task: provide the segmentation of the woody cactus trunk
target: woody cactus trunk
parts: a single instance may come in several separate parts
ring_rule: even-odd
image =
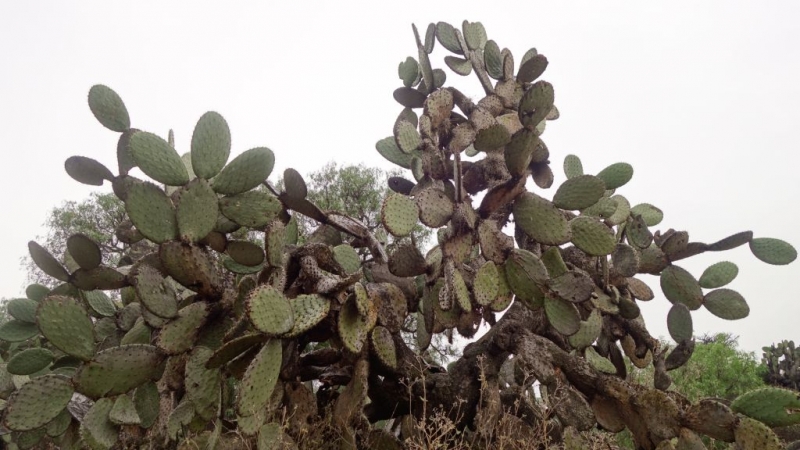
[[[488,37],[481,23],[464,22],[461,31],[442,21],[414,34],[418,55],[399,64],[400,87],[393,96],[403,106],[390,136],[376,143],[379,154],[411,172],[409,178],[393,178],[381,212],[384,227],[396,237],[407,236],[418,223],[438,230],[438,244],[424,255],[414,244],[399,245],[390,255],[359,221],[310,203],[303,178],[290,168],[284,175],[285,191],[278,192],[268,181],[275,163],[271,149],[253,147],[230,161],[231,133],[222,115],[210,111],[199,118],[188,151],[181,156],[170,139],[132,128],[127,110],[117,93],[102,85],[91,87],[88,106],[102,125],[119,134],[117,175],[96,160],[74,155],[65,162],[66,173],[84,184],[111,183],[131,219],[117,231],[121,242],[149,243],[152,253],[124,258],[121,267],[103,267],[99,247],[85,235],[70,236],[66,266],[33,241],[28,245],[33,260],[44,272],[64,283],[51,291],[35,284],[7,307],[13,319],[0,328],[3,342],[0,384],[5,429],[20,449],[51,441],[62,448],[167,448],[189,439],[210,449],[254,445],[260,449],[293,447],[311,429],[327,423],[332,448],[402,448],[415,440],[415,426],[438,414],[449,419],[463,439],[476,448],[493,447],[501,422],[523,434],[543,429],[552,444],[569,435],[571,448],[582,448],[580,432],[597,427],[614,433],[629,428],[639,449],[696,448],[700,434],[738,444],[745,449],[773,449],[781,445],[769,427],[799,422],[797,396],[776,387],[747,394],[728,406],[709,399],[694,404],[669,389],[669,371],[683,365],[693,354],[692,312],[702,308],[724,319],[744,319],[750,310],[740,293],[725,287],[739,272],[732,262],[713,264],[698,279],[677,264],[690,256],[748,245],[757,258],[771,264],[789,264],[797,251],[786,242],[742,232],[710,244],[690,240],[687,231],[654,231],[664,214],[652,204],[632,204],[621,192],[634,173],[629,163],[615,163],[597,172],[585,171],[577,155],[559,156],[568,179],[547,196],[554,179],[550,152],[542,139],[547,124],[559,117],[552,84],[540,79],[549,62],[533,48],[517,60]],[[666,319],[676,346],[668,350],[649,334],[637,303],[654,299],[653,291],[637,274],[658,274],[662,291],[673,305]],[[456,332],[472,338],[484,323],[490,330],[464,348],[463,356],[445,368],[429,364],[421,354],[435,334]],[[445,71],[432,67],[430,56],[437,41],[450,53],[443,62],[458,75],[476,74],[484,94],[477,102],[446,84]],[[655,366],[654,387],[626,382],[626,359],[638,367]],[[297,214],[319,221],[320,227],[300,246],[297,241]],[[260,234],[263,245],[231,237],[242,228]],[[137,166],[151,181],[138,179],[128,172]],[[402,333],[413,332],[418,345],[409,347]],[[541,400],[531,388],[537,381],[547,395]],[[113,301],[104,291],[120,290],[121,302]],[[371,254],[363,265],[358,251]]]

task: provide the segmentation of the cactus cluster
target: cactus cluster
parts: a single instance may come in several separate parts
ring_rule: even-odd
[[[588,174],[578,156],[567,155],[562,166],[567,179],[547,198],[554,179],[550,152],[541,135],[558,116],[553,85],[540,79],[549,61],[532,48],[516,64],[513,54],[488,38],[482,23],[464,21],[461,31],[446,23],[430,24],[423,35],[414,27],[418,58],[408,57],[397,68],[403,85],[393,95],[403,107],[389,135],[375,146],[386,159],[411,172],[412,179],[394,178],[381,210],[382,224],[396,237],[407,236],[418,223],[438,230],[438,243],[424,255],[413,243],[396,245],[391,255],[360,221],[312,204],[302,175],[289,168],[283,175],[285,190],[277,191],[269,181],[275,157],[268,147],[251,148],[230,161],[231,133],[222,115],[210,111],[199,118],[187,153],[181,155],[170,140],[134,128],[121,97],[104,85],[90,88],[89,107],[102,126],[120,134],[117,150],[118,174],[89,158],[74,156],[65,163],[66,172],[79,182],[98,186],[109,181],[131,220],[117,232],[123,242],[149,241],[155,250],[118,267],[103,266],[99,246],[84,235],[71,236],[66,246],[73,265],[65,266],[34,241],[28,245],[33,261],[47,274],[63,283],[51,291],[35,284],[24,298],[9,302],[10,321],[1,326],[0,394],[4,424],[20,449],[51,439],[62,448],[175,447],[187,436],[211,449],[238,447],[245,438],[258,448],[291,448],[330,412],[332,448],[401,448],[401,441],[415,438],[411,424],[441,410],[482,449],[491,445],[496,423],[512,421],[525,428],[543,428],[554,440],[569,435],[572,443],[595,424],[615,433],[629,427],[639,448],[691,448],[703,434],[750,449],[779,448],[767,425],[800,422],[784,409],[798,406],[783,390],[756,391],[729,407],[709,400],[694,404],[670,390],[669,371],[685,364],[693,351],[691,312],[702,307],[730,321],[748,316],[748,305],[739,293],[725,287],[739,272],[732,262],[712,264],[698,279],[675,263],[690,256],[748,245],[756,257],[770,264],[789,264],[797,253],[787,242],[740,233],[710,244],[690,240],[687,231],[654,231],[664,214],[648,202],[634,205],[619,192],[635,173],[628,163],[617,163]],[[665,320],[678,346],[670,352],[648,333],[637,303],[655,298],[639,274],[659,275],[661,289],[673,306]],[[474,336],[483,323],[492,328],[447,369],[431,366],[413,347],[425,351],[435,334]],[[430,64],[436,42],[450,52],[444,63],[458,75],[476,74],[485,95],[477,101],[446,84],[446,73]],[[626,357],[638,367],[655,366],[655,386],[637,386],[626,381]],[[314,218],[321,226],[299,245],[294,215]],[[545,414],[530,388],[537,380],[544,388],[554,416]],[[232,237],[240,228],[261,236],[259,245]],[[371,430],[371,423],[392,419],[392,432]],[[114,301],[102,291],[119,291],[121,301]],[[130,175],[137,166],[150,180]],[[413,329],[416,347],[403,339]],[[371,254],[363,264],[355,248]]]
[[[763,347],[762,360],[762,364],[766,367],[766,371],[764,375],[764,381],[771,385],[785,388],[800,391],[800,348],[795,347],[794,340],[789,340],[774,344],[768,347]]]

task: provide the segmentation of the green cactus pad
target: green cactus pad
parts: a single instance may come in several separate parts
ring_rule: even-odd
[[[647,227],[657,226],[663,219],[663,212],[659,208],[647,203],[641,203],[643,204],[638,204],[631,208],[630,213],[633,215],[640,215]]]
[[[735,279],[738,274],[738,268],[734,263],[727,261],[723,261],[714,264],[705,269],[705,270],[698,281],[701,287],[707,289],[713,289],[725,286],[726,285]]]
[[[154,180],[169,186],[181,186],[189,182],[189,176],[188,171],[179,154],[162,138],[152,133],[139,131],[131,136],[128,147],[131,155],[139,168],[147,175]]]
[[[602,170],[597,176],[599,178],[605,183],[606,189],[616,189],[626,184],[633,177],[633,167],[627,163],[615,163]]]
[[[84,184],[96,186],[101,186],[105,180],[113,181],[114,175],[104,165],[93,159],[80,156],[72,156],[65,161],[65,171],[75,180]]]
[[[0,325],[0,340],[13,343],[14,342],[21,342],[29,339],[39,334],[39,331],[35,324],[24,322],[17,320],[10,320]]]
[[[36,314],[36,310],[39,304],[37,301],[32,300],[25,298],[27,299],[14,299],[10,300],[5,303],[7,313],[13,318],[20,321],[30,323],[35,323]]]
[[[150,329],[143,318],[136,321],[132,327],[125,334],[120,340],[120,345],[141,344],[150,344],[151,342],[152,334]]]
[[[192,348],[197,337],[198,332],[205,323],[210,309],[209,305],[205,302],[195,302],[181,309],[178,313],[177,317],[166,324],[160,331],[156,344],[161,349],[168,355],[173,355],[185,352]]]
[[[159,251],[159,257],[167,274],[180,284],[200,294],[214,296],[219,294],[220,276],[211,260],[209,254],[198,246],[185,244],[175,241],[171,241],[161,245]]]
[[[67,430],[70,426],[72,422],[72,416],[67,409],[64,409],[51,421],[46,425],[46,435],[53,437],[58,437],[63,435]]]
[[[95,354],[95,337],[92,321],[82,303],[74,298],[62,296],[50,296],[41,301],[37,313],[37,324],[42,334],[54,346],[65,353],[79,358],[83,360],[90,360]]]
[[[338,321],[338,329],[341,340],[347,350],[353,353],[360,353],[371,327],[368,319],[360,315],[355,303],[355,301],[347,301],[340,309]]]
[[[677,266],[671,265],[662,271],[660,277],[660,282],[661,288],[668,300],[673,303],[682,303],[687,306],[690,310],[695,310],[699,308],[703,301],[703,295],[702,290],[698,282],[689,272],[682,268]]]
[[[111,317],[115,315],[117,310],[115,304],[107,294],[100,290],[93,290],[91,291],[83,291],[82,296],[91,309],[92,312],[98,316],[105,317]]]
[[[411,243],[402,243],[397,245],[395,251],[389,256],[388,267],[390,272],[395,275],[401,277],[411,277],[424,274],[427,268],[426,262],[418,248]]]
[[[775,433],[762,422],[745,417],[739,420],[734,430],[735,439],[737,446],[743,450],[780,450],[785,448]]]
[[[267,179],[273,169],[275,160],[273,152],[265,146],[248,150],[242,153],[234,159],[226,166],[222,170],[212,181],[212,187],[215,192],[225,195],[236,195],[251,190]]]
[[[626,223],[624,230],[628,241],[633,247],[641,249],[648,249],[653,242],[653,236],[641,215],[632,214]],[[652,246],[657,249],[659,254],[664,255],[664,252],[656,246]],[[642,256],[640,259],[644,260],[643,254]]]
[[[67,406],[72,397],[74,390],[68,379],[57,375],[46,375],[29,380],[9,397],[6,405],[4,423],[7,428],[16,431],[24,431],[36,429],[46,424],[57,417]]]
[[[345,271],[348,274],[354,273],[360,270],[361,266],[361,258],[353,247],[347,244],[341,244],[333,248],[334,258]]]
[[[602,219],[607,219],[611,217],[615,214],[617,206],[617,202],[608,197],[603,197],[598,200],[598,202],[587,208],[581,211],[581,215],[594,217]]]
[[[728,320],[736,320],[744,318],[749,315],[749,307],[742,295],[735,291],[730,289],[723,288],[714,290],[706,294],[703,299],[703,306],[710,312],[716,316]]]
[[[707,246],[707,251],[726,251],[749,243],[753,239],[753,235],[752,231],[745,231],[729,236]]]
[[[178,312],[178,308],[176,295],[174,290],[167,280],[163,277],[159,271],[148,265],[143,264],[139,266],[133,281],[137,296],[148,310],[160,317],[168,319],[176,316]]]
[[[451,291],[460,307],[463,311],[472,311],[472,306],[468,289],[461,273],[457,268],[452,271],[452,282]]]
[[[544,120],[553,107],[554,101],[554,93],[553,86],[549,83],[545,81],[538,81],[531,86],[525,93],[522,98],[519,105],[519,112],[520,120],[525,127],[530,129],[537,126],[543,120]]]
[[[619,225],[625,223],[630,215],[631,206],[628,200],[624,197],[620,195],[615,195],[609,198],[617,205],[614,211],[606,220],[606,222],[611,225]]]
[[[145,429],[149,428],[154,424],[158,417],[159,413],[160,400],[157,385],[151,381],[146,383],[136,388],[133,395],[133,399],[136,410],[140,420],[140,426]]]
[[[387,160],[405,169],[410,169],[412,159],[415,155],[405,153],[399,148],[393,136],[390,136],[378,141],[375,146],[377,151]]]
[[[469,22],[465,20],[462,24],[462,28],[464,39],[469,49],[472,50],[482,49],[487,40],[485,28],[480,22]]]
[[[214,369],[222,366],[248,350],[261,343],[265,342],[266,338],[261,333],[252,333],[231,340],[227,342],[222,346],[216,350],[206,363],[207,369]]]
[[[452,216],[455,209],[455,205],[451,199],[444,191],[438,189],[430,188],[424,190],[416,195],[416,203],[419,210],[419,218],[422,223],[432,228],[438,228],[446,225]]]
[[[306,183],[301,174],[296,169],[288,168],[284,170],[283,181],[285,191],[288,196],[296,200],[302,200],[307,197],[308,191]]]
[[[502,147],[509,143],[511,139],[511,135],[506,127],[498,123],[496,123],[486,128],[480,129],[475,136],[474,146],[475,150],[486,152],[494,150]]]
[[[377,326],[372,330],[371,339],[372,349],[382,364],[392,369],[397,369],[397,356],[394,341],[390,331],[386,328],[381,326]]]
[[[527,129],[519,129],[511,138],[504,150],[504,158],[507,168],[512,176],[522,176],[528,169],[533,157],[533,154],[540,142],[536,133]]]
[[[621,275],[625,277],[632,277],[639,271],[639,258],[638,253],[634,248],[623,243],[617,243],[611,255],[612,264],[615,270]]]
[[[601,372],[611,374],[615,374],[617,370],[616,369],[613,363],[606,358],[597,353],[597,351],[592,347],[590,346],[586,348],[585,357],[592,367]]]
[[[789,264],[797,258],[797,251],[792,245],[779,239],[769,238],[755,238],[749,241],[750,249],[754,256],[766,263],[774,265],[784,265]]]
[[[54,356],[52,352],[45,348],[35,348],[29,348],[13,355],[8,361],[6,369],[11,375],[30,375],[46,368],[52,363]]]
[[[472,65],[468,60],[461,58],[449,55],[445,56],[444,60],[447,66],[454,72],[460,75],[464,76],[468,76],[472,71]]]
[[[611,254],[616,247],[616,240],[613,230],[601,222],[593,218],[582,216],[571,220],[569,225],[572,235],[571,241],[575,246],[589,255],[594,256],[603,256]]]
[[[558,297],[572,303],[580,303],[588,300],[594,291],[595,285],[591,278],[579,272],[573,271],[569,271],[557,277],[551,278],[547,284],[550,291]]]
[[[452,53],[463,54],[463,51],[460,45],[453,26],[445,22],[438,22],[436,25],[436,37],[440,44]]]
[[[560,186],[553,197],[553,203],[556,207],[569,210],[581,210],[595,204],[603,195],[606,189],[603,180],[597,177],[590,175],[581,175],[569,179]]]
[[[396,193],[392,193],[384,198],[381,210],[382,223],[391,234],[397,237],[401,237],[409,235],[417,223],[418,217],[418,210],[415,201],[404,195]]]
[[[298,336],[314,327],[325,318],[330,310],[331,300],[315,294],[307,295],[304,294],[289,300],[295,320],[293,328],[283,337],[289,338]]]
[[[691,339],[693,335],[693,324],[691,314],[688,308],[683,303],[675,303],[671,308],[667,317],[667,324],[669,333],[673,340],[680,343],[680,342]]]
[[[113,131],[119,132],[123,132],[130,128],[130,120],[128,112],[122,100],[118,94],[107,86],[101,85],[94,85],[90,90],[88,96],[88,102],[90,109],[97,120],[105,127]]]
[[[195,417],[195,411],[193,403],[188,398],[184,397],[178,405],[171,412],[167,421],[167,434],[172,441],[177,440],[183,429],[189,426]]]
[[[139,232],[153,242],[160,243],[174,239],[178,233],[176,214],[174,205],[161,188],[151,183],[142,183],[132,185],[129,190],[125,202],[126,210],[131,221]]]
[[[280,339],[270,339],[262,348],[249,365],[239,385],[236,409],[239,414],[245,416],[255,415],[264,409],[274,390],[282,364],[282,347]]]
[[[120,395],[115,399],[113,406],[109,412],[109,420],[116,425],[138,425],[141,421],[136,410],[134,403],[131,397],[127,395]]]
[[[265,253],[260,246],[248,241],[240,240],[233,240],[228,242],[226,251],[233,260],[239,264],[247,266],[257,266],[263,263],[265,259]]]
[[[546,296],[544,300],[544,309],[549,322],[558,332],[564,335],[569,336],[578,332],[581,324],[580,315],[575,305],[560,298],[554,297]]]
[[[219,200],[219,204],[220,210],[224,216],[236,223],[243,226],[253,228],[259,228],[265,226],[275,218],[282,208],[280,201],[275,197],[267,192],[255,190],[237,195],[223,198]]]
[[[221,115],[210,110],[201,116],[194,129],[191,142],[191,164],[198,177],[204,179],[210,179],[219,173],[227,161],[231,151],[231,134],[227,123]]]
[[[497,43],[492,40],[488,40],[484,47],[484,61],[488,75],[496,80],[499,80],[503,78],[503,56],[501,55],[501,51]]]
[[[78,391],[91,398],[97,398],[125,393],[149,381],[154,381],[160,378],[164,370],[165,355],[154,346],[146,345],[124,345],[109,348],[98,353],[94,359],[80,367],[74,378],[75,385]]]
[[[269,224],[265,234],[266,259],[268,264],[273,267],[283,267],[283,252],[285,245],[292,245],[296,244],[297,235],[293,234],[292,238],[289,238],[289,234],[297,232],[297,222],[293,219],[289,224],[294,224],[294,227],[286,226],[279,220],[273,220]]]
[[[100,265],[102,261],[102,255],[99,246],[90,238],[83,234],[74,234],[69,237],[66,242],[68,253],[81,268],[88,270],[94,269]]]
[[[64,281],[65,282],[69,280],[69,274],[59,261],[46,250],[37,243],[33,241],[28,241],[28,247],[31,258],[37,266],[46,274],[60,281]]]
[[[395,126],[394,131],[395,141],[399,149],[406,154],[413,154],[421,145],[422,141],[419,133],[412,123],[405,121],[399,121]]]
[[[138,301],[129,303],[117,312],[116,319],[117,326],[121,331],[126,331],[130,330],[141,316],[141,305]]]
[[[531,237],[542,244],[551,245],[560,245],[569,241],[572,237],[571,231],[567,221],[562,212],[549,201],[530,192],[526,192],[517,197],[514,203],[513,210],[516,223]]]
[[[581,321],[579,330],[568,338],[570,345],[578,350],[587,347],[593,344],[596,339],[600,336],[603,324],[602,315],[597,309],[593,309],[586,321]]]
[[[487,261],[477,270],[473,283],[473,289],[475,300],[479,305],[484,306],[491,304],[497,298],[499,289],[499,274],[496,264],[492,261]]]
[[[563,165],[563,169],[567,179],[572,179],[584,175],[582,164],[580,159],[578,156],[570,154],[565,157]]]
[[[196,242],[202,239],[212,231],[216,225],[218,213],[218,203],[217,196],[211,188],[207,181],[198,178],[191,181],[177,192],[177,199],[176,218],[179,235],[182,240],[189,242]]]
[[[538,54],[527,59],[523,58],[521,62],[517,77],[517,82],[528,83],[535,81],[544,72],[548,64],[547,58],[544,55]]]
[[[412,87],[417,79],[419,72],[419,66],[416,60],[409,56],[404,62],[399,63],[398,70],[398,77],[402,80],[405,87]]]
[[[191,352],[185,368],[185,378],[186,394],[194,405],[197,415],[206,420],[211,420],[218,415],[218,407],[221,397],[221,385],[222,377],[219,369],[207,369],[206,364],[214,352],[206,347],[195,347]]]
[[[770,427],[781,427],[800,423],[800,398],[795,391],[774,387],[767,387],[748,392],[735,399],[731,404],[731,410],[743,414],[765,424]]]
[[[102,449],[107,450],[114,446],[119,437],[119,428],[111,421],[109,416],[115,402],[109,398],[101,398],[96,401],[85,415],[81,423],[81,438],[91,449]]]
[[[268,335],[272,336],[282,334],[289,331],[293,328],[295,319],[290,303],[283,294],[270,285],[262,285],[253,290],[246,302],[247,314],[250,321],[256,329]]]
[[[35,284],[28,285],[25,291],[27,298],[38,302],[42,300],[46,295],[50,293],[50,289],[40,284]]]
[[[543,286],[546,282],[548,278],[547,270],[541,260],[532,253],[525,250],[515,249],[511,253],[503,266],[508,286],[515,295],[517,299],[521,300],[529,308],[533,309],[543,306],[544,296],[539,286]]]

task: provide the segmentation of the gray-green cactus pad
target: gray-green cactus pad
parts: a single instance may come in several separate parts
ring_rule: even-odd
[[[118,94],[109,87],[102,85],[94,85],[90,90],[88,96],[88,102],[90,109],[97,120],[105,127],[113,131],[119,132],[123,132],[130,128],[130,118],[127,110],[122,100]]]
[[[771,427],[780,427],[800,423],[800,412],[797,412],[800,407],[800,399],[796,393],[790,390],[774,387],[767,387],[748,392],[735,399],[731,405],[731,409],[761,422]]]
[[[220,401],[222,376],[218,369],[207,369],[206,364],[214,352],[206,347],[198,346],[193,349],[186,364],[185,374],[186,378],[185,384],[186,388],[186,394],[195,406],[196,413],[205,420],[211,420],[218,415],[218,408]]]
[[[221,115],[210,110],[201,116],[194,129],[191,142],[191,163],[194,171],[199,178],[210,179],[219,173],[227,161],[231,151],[231,134],[227,123]]]
[[[92,321],[83,305],[77,300],[71,297],[59,296],[51,296],[43,299],[37,311],[37,324],[43,336],[54,346],[65,353],[88,361],[94,356],[96,347],[94,330]]]
[[[37,243],[33,241],[28,241],[28,247],[31,258],[37,266],[46,274],[60,281],[64,281],[65,282],[69,280],[69,274],[60,262],[45,249]]]
[[[562,212],[547,200],[532,193],[526,192],[518,196],[514,204],[514,217],[517,224],[530,236],[537,241],[549,245],[559,245],[567,242],[573,237],[567,221]]]
[[[742,295],[732,289],[722,288],[711,291],[704,296],[703,305],[707,310],[716,316],[728,320],[736,320],[744,318],[749,315],[749,307]]]
[[[633,173],[633,169],[631,165],[626,163],[616,163],[604,169],[596,176],[605,182],[606,189],[616,189],[627,183],[632,177]]]
[[[575,305],[560,298],[546,296],[544,302],[544,309],[549,322],[559,333],[569,336],[577,333],[580,328],[581,322],[579,313]]]
[[[119,437],[118,432],[118,427],[111,421],[109,416],[114,404],[114,400],[107,398],[101,398],[95,402],[86,414],[81,424],[81,438],[91,449],[102,449],[107,450],[114,446]]]
[[[631,214],[640,215],[648,227],[656,226],[663,220],[663,212],[659,208],[647,203],[641,203],[632,207],[630,211]]]
[[[165,355],[154,346],[137,344],[109,348],[98,353],[94,359],[83,365],[75,375],[74,380],[78,391],[92,398],[111,396],[127,392],[149,381],[156,381],[163,375]]]
[[[140,131],[133,134],[130,139],[128,147],[131,155],[136,163],[144,173],[154,180],[169,186],[181,186],[189,182],[189,176],[188,171],[179,154],[169,144],[166,140],[152,133]]]
[[[23,299],[14,299],[10,300],[5,303],[7,313],[13,318],[20,321],[30,323],[35,323],[36,311],[39,304],[38,302],[27,298]]]
[[[792,245],[779,239],[769,238],[754,238],[748,243],[753,254],[760,260],[769,264],[778,265],[785,265],[794,261],[797,257],[797,251]]]
[[[80,233],[71,235],[67,240],[67,249],[69,254],[80,267],[87,270],[93,269],[100,265],[102,261],[102,255],[100,249],[96,243],[86,235]]]
[[[671,308],[667,317],[667,323],[669,332],[671,336],[676,342],[680,342],[691,339],[693,335],[693,324],[691,314],[688,308],[682,303],[675,303]]]
[[[661,288],[668,300],[673,303],[683,303],[691,310],[696,310],[701,306],[703,299],[703,295],[702,290],[698,282],[689,272],[682,268],[677,266],[671,265],[664,269],[660,276],[660,282]]]
[[[205,324],[209,311],[209,305],[205,302],[195,302],[181,309],[178,313],[177,317],[169,322],[161,329],[156,343],[158,347],[168,354],[172,355],[182,353],[191,349],[201,328]]]
[[[256,329],[268,335],[272,336],[282,334],[291,330],[294,325],[295,320],[292,308],[287,298],[280,292],[270,285],[263,285],[256,288],[250,295],[247,301],[247,314],[250,321]]]
[[[173,288],[169,283],[157,270],[150,266],[141,263],[138,268],[134,281],[137,296],[148,310],[160,317],[168,319],[176,316],[178,311],[176,295]]]
[[[382,222],[388,231],[394,236],[401,237],[409,235],[417,223],[419,214],[415,202],[407,196],[396,193],[391,193],[384,199],[381,211]]]
[[[179,190],[177,196],[176,218],[179,235],[182,240],[189,242],[196,242],[207,236],[215,227],[218,214],[218,201],[216,193],[212,190],[208,182],[202,179],[196,178]]]
[[[240,225],[252,228],[259,228],[264,226],[271,222],[282,208],[280,201],[274,196],[267,192],[263,191],[254,190],[237,195],[222,198],[219,202],[219,206],[223,215],[234,222]]]
[[[171,200],[161,188],[151,183],[141,183],[130,186],[125,201],[126,210],[131,221],[140,233],[155,243],[162,243],[175,238],[178,233],[177,221],[175,208]]]
[[[614,250],[616,246],[616,240],[613,230],[601,222],[593,218],[582,216],[571,220],[568,224],[571,230],[572,236],[571,240],[574,245],[589,255],[594,256],[603,256],[611,254]]]
[[[46,424],[58,416],[67,405],[72,397],[74,390],[68,379],[57,375],[45,375],[30,380],[10,396],[6,406],[4,424],[11,430],[20,431],[33,430]]]
[[[705,270],[698,281],[701,287],[707,289],[713,289],[725,286],[726,285],[735,279],[738,274],[738,268],[734,263],[727,261],[723,261],[714,264],[705,269]]]
[[[248,150],[242,153],[233,160],[226,166],[222,170],[213,180],[212,185],[215,192],[225,195],[236,195],[251,190],[267,179],[271,172],[274,166],[274,155],[271,150],[265,147],[260,147]]]
[[[49,366],[55,357],[52,352],[45,348],[34,347],[26,349],[16,354],[9,359],[6,369],[11,375],[29,375],[37,372]]]
[[[13,343],[14,342],[21,342],[29,339],[37,335],[39,332],[35,324],[12,319],[0,325],[0,340]]]
[[[266,343],[249,365],[238,389],[237,410],[240,415],[247,416],[255,415],[265,407],[276,385],[282,361],[282,347],[280,339],[272,339]]]
[[[590,175],[581,175],[569,179],[560,185],[553,198],[553,203],[556,207],[569,210],[581,210],[595,204],[603,195],[606,188],[604,183],[600,178]]]

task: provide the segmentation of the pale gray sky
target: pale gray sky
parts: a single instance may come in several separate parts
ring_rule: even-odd
[[[23,294],[24,273],[18,265],[27,241],[44,232],[41,226],[49,210],[65,200],[82,200],[93,190],[68,178],[62,164],[71,154],[93,157],[114,170],[117,134],[100,127],[85,104],[88,89],[98,82],[114,88],[125,101],[135,127],[164,135],[173,127],[180,152],[187,151],[194,124],[206,110],[220,111],[231,126],[235,154],[256,146],[268,146],[277,154],[276,174],[289,166],[307,174],[331,160],[391,167],[374,149],[374,142],[390,134],[399,107],[392,98],[398,63],[416,52],[410,26],[443,20],[458,26],[463,19],[482,21],[491,39],[512,50],[518,60],[532,46],[548,57],[550,64],[543,78],[554,84],[561,120],[550,123],[545,134],[558,184],[565,179],[560,169],[565,154],[579,154],[589,174],[622,160],[635,167],[634,180],[619,191],[634,203],[651,202],[666,211],[661,228],[687,229],[693,239],[709,242],[749,228],[758,236],[782,238],[798,246],[797,230],[800,156],[796,134],[800,120],[800,3],[789,1],[759,2],[536,2],[500,3],[460,1],[402,2],[136,2],[85,1],[81,2],[2,2],[0,6],[0,140],[5,158],[0,179],[5,212],[0,227],[3,245],[0,255],[0,296],[13,297]],[[748,299],[752,311],[748,319],[729,323],[702,310],[693,314],[697,333],[727,331],[740,335],[743,348],[760,352],[760,347],[785,338],[799,339],[800,296],[797,291],[800,263],[778,268],[757,261],[745,247],[722,254],[704,255],[680,264],[698,276],[708,264],[729,259],[740,266],[740,275],[730,286]],[[667,301],[661,295],[642,307],[653,333],[666,336]],[[482,93],[475,77],[464,79],[448,71],[448,79],[477,98]],[[432,62],[443,69],[445,51],[437,43]],[[646,280],[658,291],[658,279],[647,276]]]

